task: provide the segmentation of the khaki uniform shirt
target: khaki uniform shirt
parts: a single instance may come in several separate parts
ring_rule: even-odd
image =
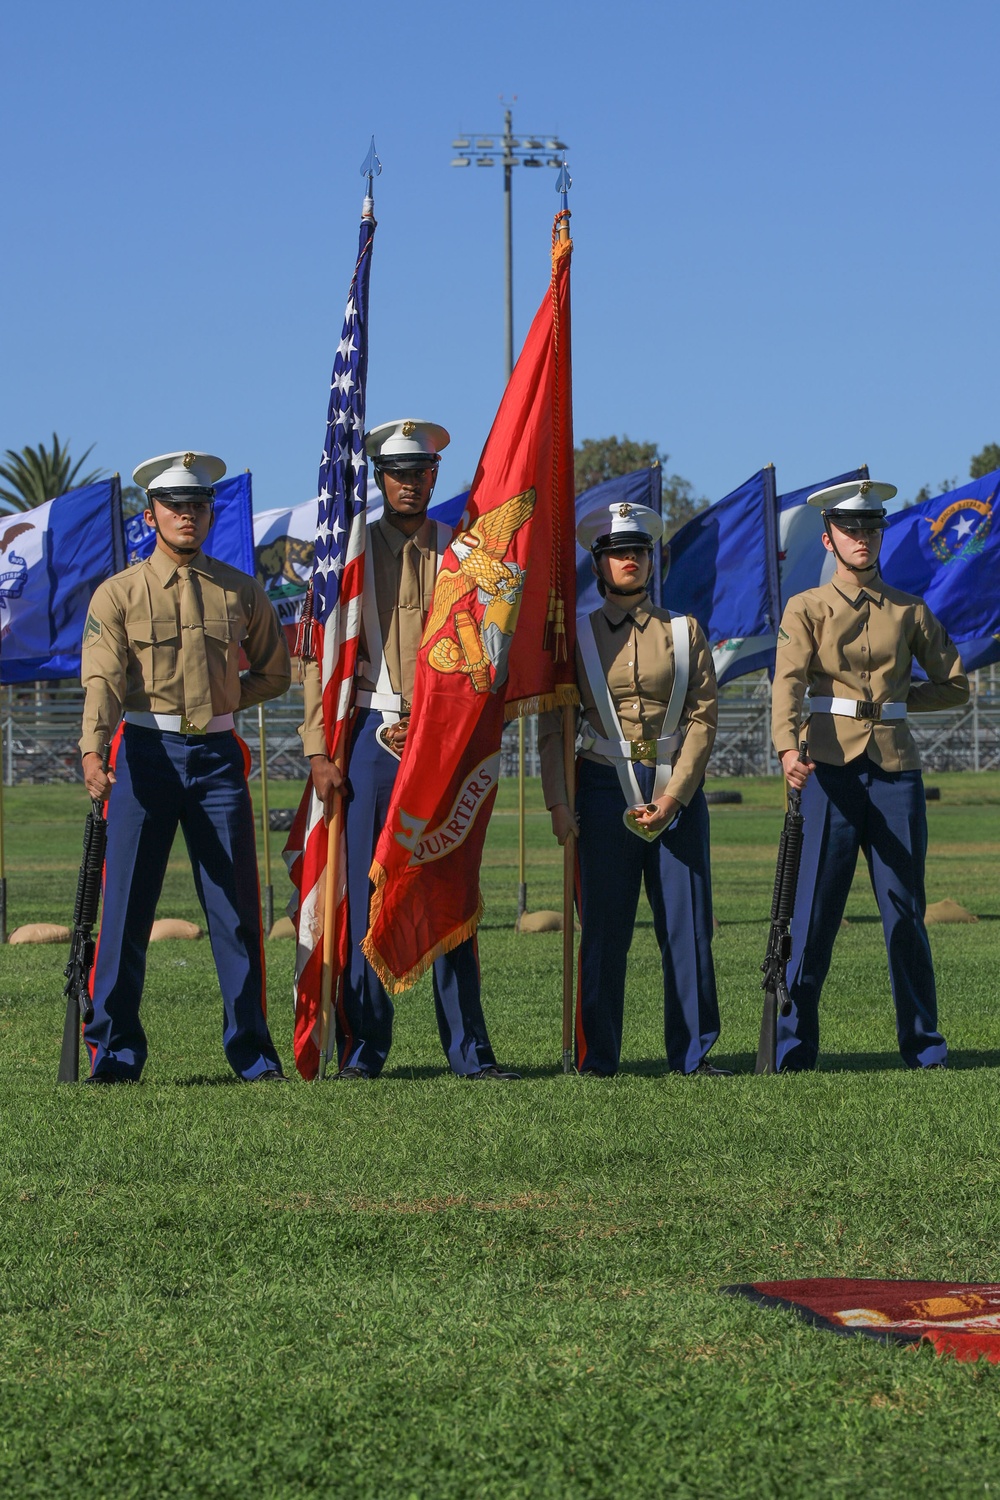
[[[772,738],[778,755],[801,744],[804,693],[879,703],[905,703],[908,713],[935,710],[965,703],[970,689],[957,649],[938,620],[922,600],[891,587],[878,577],[864,584],[837,579],[792,597],[786,606],[779,629],[772,697]],[[920,769],[919,755],[905,719],[874,723],[818,711],[808,720],[808,749],[812,760],[840,766],[866,752],[874,762],[890,772]],[[929,681],[911,682],[911,660],[917,659]]]
[[[393,692],[401,695],[405,711],[412,700],[419,641],[431,605],[440,562],[438,522],[427,516],[415,534],[409,538],[383,516],[368,525],[365,567],[371,567],[384,652]],[[315,660],[302,663],[306,717],[299,730],[305,756],[328,753],[323,723],[320,665]],[[382,661],[373,660],[362,625],[355,684],[361,690],[374,692]],[[416,590],[404,587],[404,562],[416,570]],[[450,539],[450,529],[441,527],[442,549]],[[409,611],[420,617],[407,622],[405,617]]]
[[[176,564],[158,546],[149,558],[126,569],[100,585],[92,598],[83,637],[81,679],[86,692],[80,753],[102,752],[113,736],[124,710],[145,711],[174,715],[184,713],[179,586]],[[290,661],[283,632],[265,590],[248,575],[199,551],[189,565],[198,578],[203,605],[206,650],[213,712],[217,716],[244,708],[285,693],[291,681]],[[250,668],[240,675],[239,662],[241,644]]]
[[[646,596],[627,612],[609,596],[591,616],[597,649],[624,738],[631,740],[660,738],[674,677],[674,658],[669,611],[654,606]],[[699,625],[689,616],[689,681],[679,726],[684,739],[674,759],[668,793],[686,806],[702,781],[717,730],[717,685],[712,657]],[[539,716],[539,744],[544,795],[548,808],[567,801],[560,712],[551,712]],[[596,734],[604,738],[620,738],[613,726],[601,723],[578,644],[575,662],[583,715]],[[601,764],[611,763],[592,750],[584,757]]]

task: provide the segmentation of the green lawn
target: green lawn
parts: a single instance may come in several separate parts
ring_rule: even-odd
[[[0,1491],[21,1495],[403,1496],[936,1496],[985,1494],[1000,1485],[1000,1370],[814,1331],[791,1316],[717,1295],[726,1282],[818,1274],[1000,1280],[1000,1168],[996,1070],[1000,1062],[1000,776],[937,776],[942,801],[930,805],[929,900],[950,896],[981,916],[977,925],[931,929],[951,1071],[915,1076],[898,1063],[881,931],[865,876],[854,887],[823,1002],[824,1069],[810,1076],[758,1080],[752,1074],[781,793],[775,781],[740,781],[744,805],[712,810],[722,1037],[715,1056],[739,1072],[732,1081],[683,1080],[664,1074],[657,958],[644,905],[633,951],[622,1076],[605,1084],[560,1074],[560,936],[515,937],[517,837],[513,787],[504,784],[488,842],[482,951],[485,1004],[498,1056],[524,1070],[521,1085],[476,1087],[445,1074],[426,981],[400,1000],[391,1066],[378,1084],[246,1088],[230,1079],[220,1048],[221,1009],[207,943],[152,946],[144,1011],[151,1056],[141,1088],[97,1091],[54,1085],[62,1020],[62,947],[0,951]],[[5,788],[10,921],[69,920],[86,802],[80,789]],[[531,785],[529,906],[559,906],[562,863]],[[291,944],[268,944],[271,1024],[290,1067]],[[161,914],[200,917],[182,858],[171,864]],[[271,804],[296,801],[297,788],[275,784]],[[274,882],[284,889],[276,834]]]

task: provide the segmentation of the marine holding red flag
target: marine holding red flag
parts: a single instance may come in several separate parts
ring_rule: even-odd
[[[575,578],[573,452],[570,358],[570,240],[553,235],[552,280],[507,387],[477,469],[466,512],[443,559],[417,660],[410,732],[371,872],[374,885],[370,929],[361,946],[388,990],[398,992],[410,987],[437,957],[454,949],[475,931],[482,914],[479,873],[485,835],[498,784],[501,736],[505,719],[578,700],[574,669]],[[557,232],[569,217],[565,207],[556,218]]]

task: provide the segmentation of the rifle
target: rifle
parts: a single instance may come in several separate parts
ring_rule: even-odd
[[[82,861],[78,879],[69,961],[64,972],[67,982],[64,988],[67,1004],[57,1082],[76,1082],[79,1078],[79,1047],[80,1021],[87,1025],[93,1018],[93,1004],[89,989],[89,977],[95,955],[95,944],[92,935],[98,912],[107,839],[107,828],[102,801],[92,798],[91,810],[85,821]],[[101,768],[107,774],[110,758],[110,746],[106,746]]]
[[[786,982],[787,963],[791,953],[790,924],[794,907],[803,840],[803,818],[800,810],[801,791],[789,788],[787,799],[787,807],[779,845],[766,957],[761,967],[764,976],[762,984],[765,994],[755,1070],[756,1075],[777,1073],[777,1019],[790,1013],[792,1005]],[[798,760],[805,761],[807,754],[807,743],[803,739]]]

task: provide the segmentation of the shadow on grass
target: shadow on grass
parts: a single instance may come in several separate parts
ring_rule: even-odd
[[[211,1075],[192,1075],[188,1077],[173,1080],[175,1086],[183,1088],[194,1087],[226,1087],[244,1084],[244,1080],[231,1073],[221,1074]]]
[[[821,1073],[838,1072],[874,1072],[893,1071],[920,1072],[920,1069],[909,1069],[897,1052],[884,1052],[864,1053],[822,1053],[816,1071]],[[964,1050],[949,1050],[947,1068],[952,1071],[1000,1067],[1000,1050]],[[748,1053],[726,1062],[741,1072],[753,1072],[754,1058]],[[792,1077],[791,1072],[781,1076]]]

